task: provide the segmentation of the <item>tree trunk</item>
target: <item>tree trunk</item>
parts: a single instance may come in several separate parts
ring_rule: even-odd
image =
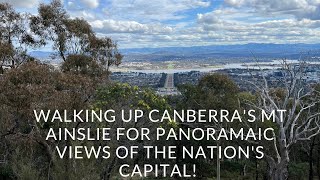
[[[317,171],[318,179],[320,179],[320,147],[318,144],[317,153],[317,157],[318,155],[317,160]]]
[[[268,165],[269,163],[269,179],[272,180],[287,180],[288,178],[288,174],[289,154],[289,150],[287,147],[286,136],[285,132],[283,128],[280,128],[279,134],[280,138],[278,138],[278,148],[276,145],[275,149],[278,151],[279,149],[279,152],[277,154],[277,158],[276,160],[273,158],[269,156]]]
[[[246,176],[247,174],[246,170],[247,166],[248,165],[244,164],[242,172],[242,176]]]
[[[309,180],[313,180],[313,151],[315,143],[315,139],[314,137],[311,143],[310,142],[309,157]]]
[[[220,180],[220,175],[221,177],[220,172],[220,162],[219,153],[217,153],[217,180]],[[219,147],[219,140],[217,143],[217,150]]]
[[[288,178],[288,166],[289,162],[287,158],[281,158],[280,163],[276,162],[273,158],[269,157],[268,156],[267,160],[269,168],[268,171],[268,179],[271,180],[287,180]]]
[[[313,167],[312,158],[312,154],[310,154],[309,161],[309,180],[313,180]]]
[[[65,180],[69,180],[71,179],[70,176],[71,178],[70,172],[71,174],[70,168],[71,170],[70,161],[70,160],[68,156],[65,156],[64,163],[65,163],[64,165],[65,169],[64,176]],[[69,139],[67,139],[66,144],[67,147],[70,147],[71,145],[71,143]]]
[[[317,168],[317,174],[319,180],[320,178],[320,163],[319,158],[318,156],[316,164]]]
[[[271,173],[269,174],[272,176],[268,177],[272,180],[287,180],[288,178],[288,164],[287,160],[283,160],[273,168]]]

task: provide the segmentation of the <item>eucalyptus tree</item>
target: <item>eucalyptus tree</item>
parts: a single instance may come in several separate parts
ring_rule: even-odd
[[[10,4],[6,3],[0,3],[0,73],[3,73],[3,69],[6,67],[9,68],[15,68],[17,67],[30,58],[27,54],[27,46],[33,46],[40,42],[36,42],[32,36],[27,30],[27,25],[28,21],[26,17],[28,15],[16,12]]]
[[[52,49],[53,48],[64,62],[68,61],[68,55],[77,55],[77,57],[84,56],[80,59],[86,58],[94,61],[108,72],[110,67],[111,66],[120,64],[123,57],[118,50],[117,45],[111,38],[105,37],[97,37],[97,36],[90,25],[86,20],[78,18],[71,18],[59,0],[54,0],[47,4],[40,4],[37,15],[30,17],[30,28],[33,33],[39,37],[40,41],[44,42],[45,45],[49,45],[53,43]]]
[[[89,37],[94,36],[92,29],[88,22],[82,19],[77,18],[73,19],[68,15],[62,4],[59,0],[54,0],[49,4],[40,4],[38,11],[38,15],[32,16],[30,18],[30,27],[31,31],[35,34],[46,44],[53,43],[53,49],[57,51],[58,54],[63,61],[66,61],[68,54],[83,54],[88,50],[87,47],[89,43]]]
[[[117,43],[114,42],[111,38],[105,37],[101,38],[93,36],[90,41],[90,51],[94,59],[101,64],[106,68],[107,73],[109,73],[111,65],[112,66],[117,66],[121,64],[121,59],[122,61],[123,56],[118,50]]]
[[[257,109],[264,110],[265,112],[270,113],[274,110],[287,110],[283,119],[281,113],[276,113],[275,116],[276,122],[273,124],[275,131],[274,137],[273,150],[266,152],[265,157],[269,167],[268,175],[270,179],[279,180],[283,180],[288,179],[288,167],[290,160],[289,154],[292,147],[295,144],[299,141],[308,141],[320,133],[319,109],[315,108],[319,103],[319,93],[313,86],[306,84],[306,63],[302,62],[297,65],[288,63],[284,61],[281,71],[283,72],[284,76],[277,79],[273,82],[267,79],[263,73],[262,76],[262,82],[264,83],[257,84],[257,82],[250,82],[255,88],[258,95],[258,103],[248,101],[248,104]],[[271,86],[276,82],[280,87]]]

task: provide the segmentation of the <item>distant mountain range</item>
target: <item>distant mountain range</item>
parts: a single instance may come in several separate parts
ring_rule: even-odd
[[[174,59],[176,60],[188,58],[190,59],[213,58],[236,58],[247,57],[270,58],[298,58],[302,55],[320,56],[320,44],[275,44],[253,43],[248,44],[238,45],[215,45],[205,46],[183,47],[174,47],[152,48],[142,48],[120,49],[120,52],[125,55],[125,60],[169,60]],[[33,51],[29,54],[40,59],[49,58],[52,52],[40,51]]]
[[[126,54],[164,54],[168,53],[172,54],[173,53],[177,55],[203,54],[214,54],[245,55],[250,55],[254,54],[265,55],[278,55],[297,54],[309,52],[320,51],[320,44],[267,44],[249,43],[251,44],[235,45],[215,45],[205,46],[183,47],[175,47],[153,48],[141,48],[125,49],[122,51]]]
[[[28,54],[31,56],[41,59],[44,58],[49,58],[52,54],[54,52],[46,51],[30,51]]]

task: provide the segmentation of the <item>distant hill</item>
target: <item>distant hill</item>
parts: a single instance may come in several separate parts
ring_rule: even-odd
[[[36,58],[40,59],[45,58],[49,58],[52,54],[54,52],[44,51],[30,51],[28,54]]]
[[[215,45],[205,46],[183,47],[173,47],[151,48],[138,48],[120,49],[120,52],[125,55],[125,60],[157,61],[170,60],[197,59],[203,59],[218,58],[216,59],[237,58],[253,57],[262,58],[289,58],[298,59],[301,55],[320,56],[320,44],[282,44],[260,43],[249,43],[251,44],[233,45]],[[42,51],[30,51],[30,55],[40,59],[49,58],[52,54],[52,52]]]
[[[306,52],[312,50],[320,50],[320,44],[283,44],[261,43],[249,43],[251,44],[229,45],[216,45],[204,46],[182,47],[173,47],[151,48],[140,48],[122,49],[121,51],[127,54],[155,54],[172,53],[181,54],[188,53],[186,54],[195,53],[232,53],[236,52],[247,53],[253,52],[254,53],[265,53],[269,54],[284,53],[295,53]]]

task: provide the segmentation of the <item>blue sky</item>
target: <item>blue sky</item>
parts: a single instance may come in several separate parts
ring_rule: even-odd
[[[107,36],[116,40],[121,48],[157,47],[180,46],[196,46],[218,44],[273,43],[320,43],[320,0],[63,0],[63,3],[69,14],[73,17],[78,17],[86,19],[92,26],[96,33],[100,36]],[[37,13],[37,7],[39,3],[48,3],[48,0],[0,0],[0,2],[8,2],[22,12],[26,12]]]

